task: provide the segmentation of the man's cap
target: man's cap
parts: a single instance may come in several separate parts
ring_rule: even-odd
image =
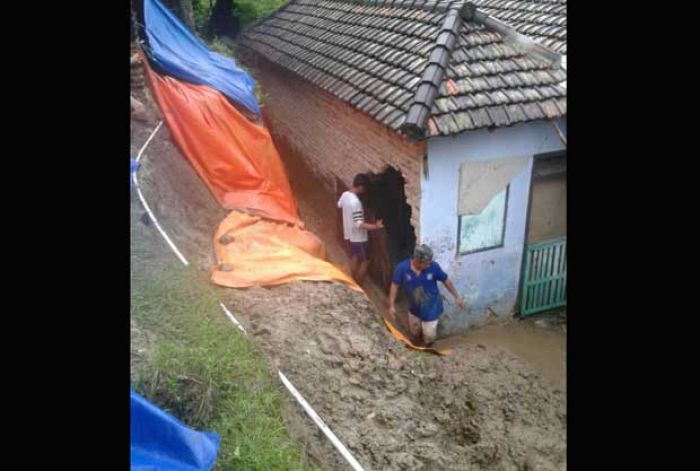
[[[431,248],[424,244],[416,246],[413,258],[419,261],[432,261],[433,257],[433,252]]]

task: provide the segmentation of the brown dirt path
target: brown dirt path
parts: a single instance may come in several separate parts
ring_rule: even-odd
[[[340,284],[297,282],[270,288],[220,289],[221,299],[241,321],[278,367],[283,371],[367,470],[524,470],[566,470],[566,406],[564,390],[543,379],[537,369],[508,350],[478,343],[461,345],[451,357],[439,357],[411,351],[392,338],[381,323],[374,303]],[[167,128],[163,128],[144,155],[140,177],[144,192],[158,219],[186,257],[207,277],[213,262],[211,238],[224,213],[168,138]],[[290,427],[324,469],[349,469],[345,462],[300,410],[289,413]],[[302,215],[309,227],[324,239],[325,216],[314,210],[314,203],[303,197],[299,201]],[[132,149],[144,142],[153,126],[134,122],[132,128]],[[328,249],[335,262],[342,260],[344,254],[330,243]],[[296,191],[296,177],[290,176]]]

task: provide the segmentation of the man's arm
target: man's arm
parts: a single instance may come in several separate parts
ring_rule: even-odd
[[[384,221],[380,219],[374,224],[364,222],[358,223],[358,227],[363,228],[367,230],[378,230],[384,228],[383,222]]]
[[[399,285],[392,282],[389,292],[388,301],[388,308],[391,319],[393,320],[395,315],[395,301],[397,294]]]
[[[445,286],[452,295],[454,297],[456,305],[461,309],[464,309],[464,304],[461,298],[455,288],[450,279],[446,279],[444,282]]]
[[[361,203],[356,203],[353,207],[353,220],[356,227],[361,228],[367,230],[378,230],[383,228],[383,222],[380,218],[375,224],[365,222],[364,217],[364,211]]]

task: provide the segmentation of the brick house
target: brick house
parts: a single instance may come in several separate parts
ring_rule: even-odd
[[[513,5],[535,3],[483,0],[484,9],[460,0],[332,0],[326,1],[294,0],[244,33],[239,41],[239,58],[251,71],[267,97],[263,112],[278,145],[300,156],[332,196],[341,193],[357,173],[372,172],[375,184],[365,202],[370,212],[384,219],[387,233],[372,240],[376,265],[372,271],[385,286],[390,266],[409,254],[417,240],[430,245],[469,306],[462,312],[447,310],[442,332],[459,330],[493,312],[506,317],[518,310],[520,280],[527,237],[533,170],[540,155],[551,157],[565,152],[566,112],[566,75],[561,54],[535,41],[549,34],[563,36],[563,46],[552,39],[549,45],[565,52],[565,1],[553,0],[546,5],[563,8],[564,22],[557,18],[562,9],[530,15],[512,15]],[[520,19],[535,20],[537,15],[557,27],[529,28]],[[515,28],[497,18],[510,15],[519,18]],[[517,31],[536,31],[531,38]]]

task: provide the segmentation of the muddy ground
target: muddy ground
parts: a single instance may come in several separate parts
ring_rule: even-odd
[[[468,335],[454,342],[455,352],[447,358],[408,350],[387,333],[374,302],[340,284],[297,282],[276,287],[233,290],[219,287],[221,299],[261,345],[275,365],[282,370],[367,470],[566,470],[566,408],[564,370],[545,376],[537,361],[508,348],[507,341],[489,342],[488,328],[502,333],[506,327],[491,326],[481,332],[485,337],[473,342]],[[214,261],[211,237],[226,212],[220,208],[170,139],[165,125],[144,154],[140,176],[143,192],[160,222],[182,252],[207,277]],[[334,206],[314,191],[315,185],[297,168],[288,170],[299,202],[302,218],[326,241],[331,258],[341,264],[345,255],[326,230],[328,222],[322,211]],[[344,470],[350,467],[297,406],[287,411],[289,427],[308,453],[323,469]],[[156,117],[151,121],[132,121],[132,151],[134,156],[158,121]],[[544,330],[562,340],[560,325]],[[152,103],[139,92],[134,95],[152,108]],[[143,231],[156,230],[144,220]],[[555,360],[564,365],[562,355]]]

